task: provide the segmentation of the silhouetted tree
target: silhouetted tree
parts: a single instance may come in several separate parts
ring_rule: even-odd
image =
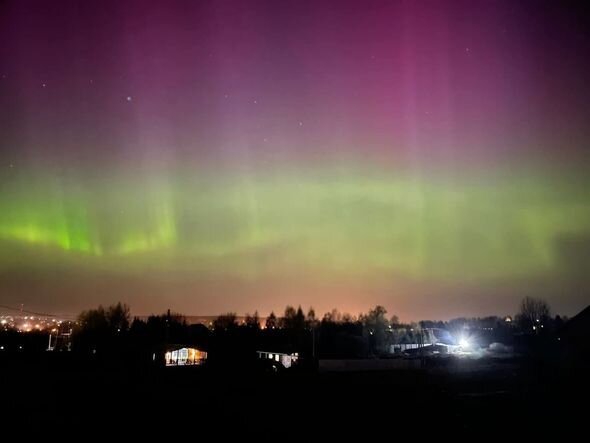
[[[377,305],[375,308],[370,310],[367,314],[363,316],[361,320],[363,324],[369,340],[369,347],[371,351],[384,351],[388,342],[388,338],[386,335],[389,325],[389,321],[386,317],[387,311],[383,306]]]
[[[304,329],[305,325],[305,315],[303,311],[301,306],[299,306],[296,313],[294,320],[294,325],[293,325],[295,329]]]
[[[93,309],[85,311],[79,314],[77,323],[78,327],[76,328],[77,332],[94,331],[101,331],[103,332],[108,330],[108,322],[105,310],[101,305],[97,309]]]
[[[297,312],[294,307],[293,307],[289,305],[285,307],[284,315],[279,320],[279,324],[281,328],[286,329],[293,329],[295,322],[295,317],[297,313]]]
[[[129,329],[130,320],[129,307],[125,304],[118,303],[109,307],[106,313],[106,317],[110,328],[114,331],[119,332],[123,332]]]
[[[316,327],[318,322],[316,318],[315,311],[312,306],[310,307],[307,314],[306,319],[306,325],[308,328],[312,328]]]
[[[550,309],[548,304],[543,300],[530,297],[525,297],[521,302],[519,312],[516,317],[516,321],[521,330],[529,333],[538,332],[541,327],[547,324],[550,318]]]
[[[288,305],[285,309],[284,316],[280,320],[280,324],[281,328],[285,329],[296,330],[303,330],[305,327],[305,316],[300,305],[296,311],[293,306]]]
[[[248,328],[256,330],[260,329],[260,323],[259,318],[258,311],[254,311],[256,312],[251,316],[250,314],[246,314],[245,325]]]
[[[84,311],[78,316],[77,324],[72,337],[74,350],[80,350],[85,352],[100,353],[108,352],[113,353],[117,352],[122,345],[125,334],[129,328],[130,319],[128,306],[120,303],[110,306],[106,310],[102,305],[95,309]]]
[[[214,330],[218,331],[229,330],[234,328],[237,326],[236,317],[235,313],[230,312],[225,314],[219,315],[213,322],[213,326]]]
[[[277,318],[273,310],[273,312],[270,313],[266,320],[266,321],[265,325],[266,329],[276,329],[278,325],[277,320]]]
[[[359,322],[354,320],[350,314],[340,314],[335,308],[332,311],[325,314],[320,324],[316,336],[316,355],[320,358],[352,358],[365,357],[367,354],[367,345],[366,341],[363,337],[363,325]]]
[[[335,307],[331,312],[325,313],[323,317],[322,322],[331,323],[337,323],[341,321],[342,317],[338,310]]]
[[[356,322],[356,318],[352,316],[352,315],[348,313],[344,313],[341,317],[341,321],[344,323],[352,323]]]
[[[367,328],[371,328],[388,327],[389,323],[386,317],[387,311],[383,306],[377,305],[375,308],[370,310],[363,318],[363,322]]]

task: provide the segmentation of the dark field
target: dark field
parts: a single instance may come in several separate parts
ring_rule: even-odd
[[[562,434],[583,428],[588,417],[587,390],[582,377],[566,377],[554,368],[515,360],[449,360],[426,369],[332,373],[290,372],[263,374],[238,368],[228,370],[182,367],[163,369],[99,367],[65,360],[70,356],[53,355],[52,361],[2,362],[0,376],[3,405],[0,421],[4,429],[59,430],[83,429],[96,435],[143,436],[163,432],[173,438],[195,440],[197,436],[210,435],[214,440],[309,441],[324,437],[329,441],[357,435],[372,439],[407,434],[435,436],[483,436],[522,433],[529,437],[546,436],[548,432]]]

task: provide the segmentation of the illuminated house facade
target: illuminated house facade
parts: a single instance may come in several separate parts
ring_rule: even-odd
[[[297,353],[292,353],[290,354],[273,352],[261,351],[257,351],[258,359],[267,359],[279,363],[286,368],[290,368],[293,364],[297,363],[299,357]]]
[[[180,347],[180,348],[168,350],[165,354],[165,364],[167,367],[174,366],[182,366],[201,365],[207,360],[207,353],[198,349],[189,347]]]

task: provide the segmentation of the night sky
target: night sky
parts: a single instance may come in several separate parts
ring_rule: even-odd
[[[590,20],[581,7],[536,1],[185,1],[0,1],[0,303],[63,314],[120,300],[128,303],[136,315],[172,309],[188,314],[282,310],[286,304],[314,305],[319,315],[335,307],[355,315],[379,303],[403,320],[514,313],[525,295],[545,297],[556,313],[572,315],[590,302],[590,155]]]

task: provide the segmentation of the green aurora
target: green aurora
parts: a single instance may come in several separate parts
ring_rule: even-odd
[[[18,177],[6,184],[0,199],[0,237],[5,244],[40,245],[46,250],[61,250],[73,266],[98,266],[110,271],[129,270],[187,271],[201,274],[254,278],[306,272],[318,277],[399,275],[410,278],[443,281],[465,281],[500,280],[558,274],[561,270],[560,243],[587,236],[590,225],[590,185],[583,175],[512,173],[470,177],[439,174],[397,174],[377,168],[350,168],[344,171],[289,171],[280,175],[247,173],[184,175],[164,181],[116,178],[87,180],[83,186],[70,186],[58,181]]]
[[[590,303],[590,150],[590,42],[586,16],[578,7],[508,1],[476,2],[338,1],[338,8],[328,2],[275,1],[181,2],[112,1],[46,2],[0,1],[0,210],[0,304],[38,312],[75,314],[81,310],[118,301],[129,303],[135,316],[172,310],[189,315],[282,311],[287,304],[313,306],[319,315],[335,308],[355,315],[379,304],[405,320],[438,319],[472,315],[513,314],[524,295],[547,299],[555,313],[572,316]]]

